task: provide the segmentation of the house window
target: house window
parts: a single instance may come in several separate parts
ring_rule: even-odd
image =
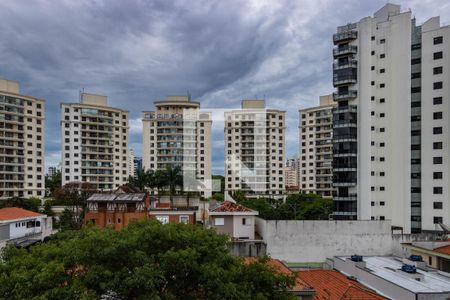
[[[252,225],[251,219],[249,218],[243,218],[242,221],[242,225]]]
[[[215,218],[215,220],[214,225],[217,226],[223,226],[224,224],[224,218]]]
[[[169,222],[169,216],[165,215],[161,215],[163,216],[156,216],[156,220],[158,221],[162,224],[168,224]]]
[[[181,215],[179,218],[179,223],[184,224],[188,224],[189,222],[189,216],[187,215]]]

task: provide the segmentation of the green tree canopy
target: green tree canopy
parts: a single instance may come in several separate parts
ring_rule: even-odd
[[[27,250],[7,247],[0,262],[0,299],[98,299],[103,296],[108,296],[112,299],[292,299],[287,290],[294,282],[294,278],[274,272],[274,270],[260,262],[246,265],[238,258],[230,255],[226,248],[227,237],[216,234],[214,230],[179,224],[163,224],[147,220],[133,223],[118,232],[110,228],[102,229],[94,227],[85,228],[79,231],[66,231],[58,234],[49,242],[34,246]]]
[[[323,198],[317,194],[309,193],[301,193],[297,194],[292,194],[287,197],[285,202],[279,200],[263,198],[253,199],[248,199],[239,194],[237,198],[235,198],[239,203],[247,207],[258,211],[261,218],[269,220],[328,220],[329,216],[332,212],[332,200],[329,198]]]

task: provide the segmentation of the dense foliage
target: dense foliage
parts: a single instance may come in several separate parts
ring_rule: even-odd
[[[332,200],[328,198],[323,198],[318,195],[309,193],[309,194],[302,193],[296,194],[292,194],[287,197],[285,202],[279,200],[263,198],[255,199],[247,199],[238,192],[234,197],[240,204],[258,211],[260,217],[269,220],[328,220],[329,216],[332,212]]]
[[[0,202],[0,208],[9,207],[17,207],[37,212],[39,211],[39,207],[41,204],[41,200],[38,198],[33,198],[35,197],[29,198],[14,197],[1,201]]]
[[[7,247],[3,254],[4,261],[0,261],[0,299],[98,299],[106,296],[110,299],[291,299],[287,289],[293,284],[294,278],[277,273],[272,269],[259,261],[245,266],[240,259],[230,255],[226,248],[227,238],[203,227],[174,224],[163,225],[149,220],[132,223],[120,231],[115,231],[111,228],[102,229],[91,227],[76,231],[67,231],[60,233],[49,242],[31,247],[28,251]]]
[[[46,196],[48,197],[52,196],[54,192],[62,186],[62,175],[60,170],[58,170],[51,176],[46,175],[45,180]]]

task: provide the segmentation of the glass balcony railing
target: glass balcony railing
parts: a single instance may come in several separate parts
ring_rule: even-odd
[[[343,45],[345,46],[335,47],[333,50],[333,56],[336,58],[340,56],[348,55],[352,55],[357,53],[357,46],[349,45]]]
[[[333,99],[334,101],[345,100],[353,99],[357,97],[357,91],[355,90],[348,90],[348,91],[333,93]]]
[[[357,31],[351,30],[349,31],[347,31],[339,33],[333,35],[333,40],[334,44],[343,43],[341,42],[346,42],[357,39]]]

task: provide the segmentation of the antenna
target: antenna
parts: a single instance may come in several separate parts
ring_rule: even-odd
[[[191,95],[189,90],[187,90],[187,94],[189,102],[191,99]]]

